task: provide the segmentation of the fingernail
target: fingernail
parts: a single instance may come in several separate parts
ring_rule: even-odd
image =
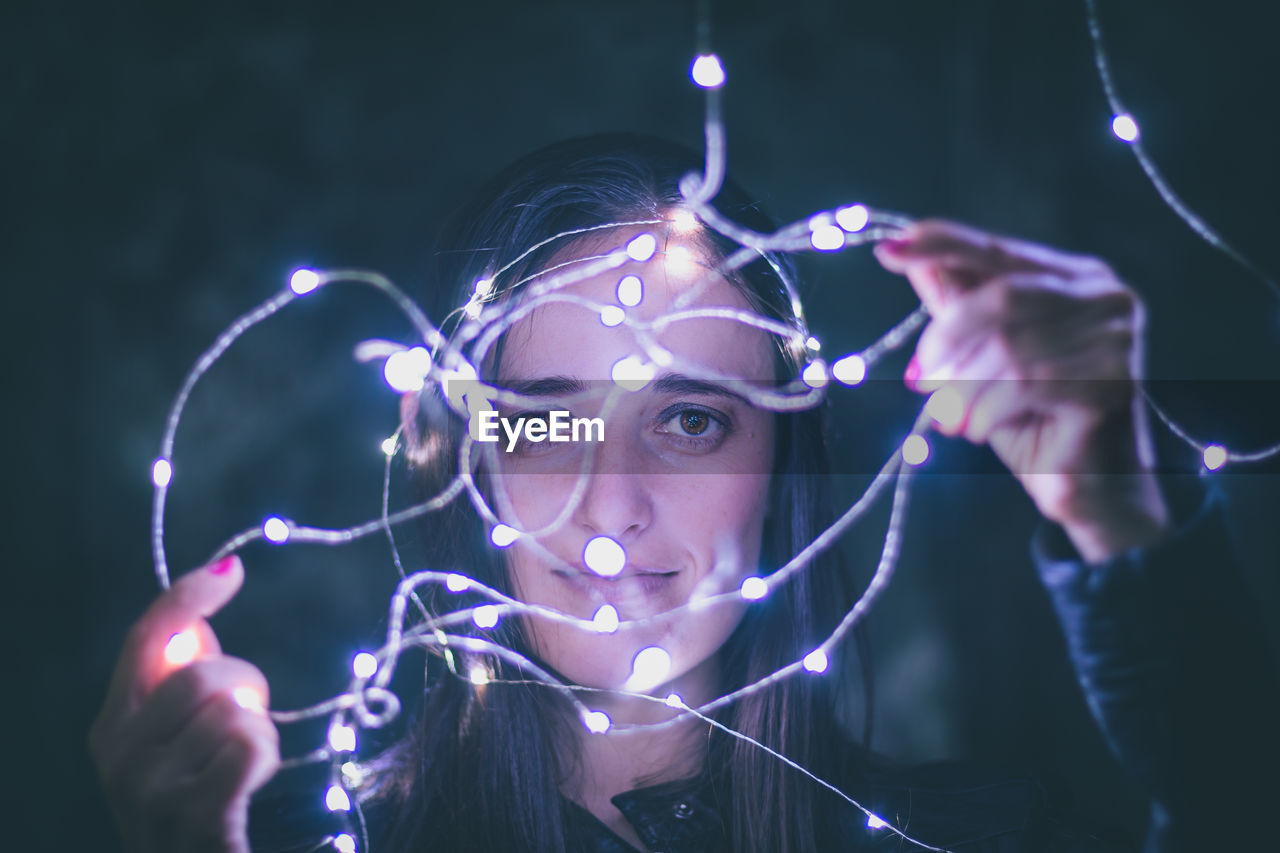
[[[904,375],[904,382],[909,389],[913,391],[917,390],[916,386],[920,375],[920,367],[916,357],[913,355],[906,368]]]
[[[215,575],[222,575],[228,573],[232,568],[236,559],[235,555],[229,555],[211,564],[207,567],[207,571]]]

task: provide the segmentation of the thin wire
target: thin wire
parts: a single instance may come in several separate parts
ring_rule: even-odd
[[[1128,143],[1143,171],[1166,204],[1203,240],[1226,255],[1265,284],[1275,296],[1280,297],[1280,286],[1254,262],[1235,248],[1177,195],[1147,152],[1142,142],[1140,130],[1138,137]],[[1085,0],[1088,24],[1095,63],[1106,99],[1114,116],[1130,115],[1120,100],[1111,71],[1109,61],[1103,47],[1103,37],[1095,0]]]
[[[585,690],[622,695],[642,695],[567,684],[513,650],[484,638],[445,632],[448,627],[478,624],[481,613],[496,620],[520,614],[599,634],[597,623],[544,606],[527,604],[463,575],[465,590],[486,602],[434,616],[416,592],[426,583],[453,585],[459,574],[428,569],[406,574],[393,529],[396,525],[440,509],[465,493],[481,518],[492,525],[517,516],[502,483],[496,491],[500,512],[494,512],[474,482],[472,437],[465,436],[459,447],[458,473],[438,496],[394,513],[390,509],[391,467],[402,431],[397,428],[384,464],[380,513],[375,520],[336,530],[286,522],[289,542],[338,546],[379,531],[386,535],[399,581],[389,608],[387,632],[373,676],[354,678],[346,692],[299,710],[269,712],[275,722],[285,724],[322,716],[359,728],[381,728],[400,714],[400,699],[388,688],[402,653],[415,647],[445,656],[454,675],[453,650],[507,662],[536,683],[561,693],[581,715],[591,711],[575,694]],[[647,322],[624,314],[623,321],[653,364],[678,361],[657,342],[662,331],[673,323],[691,319],[724,319],[802,343],[809,335],[798,293],[771,256],[776,252],[815,251],[815,222],[829,223],[835,211],[823,211],[766,234],[747,229],[720,213],[712,204],[725,179],[726,145],[718,86],[705,89],[703,172],[686,175],[679,184],[685,203],[702,224],[741,246],[680,295],[675,310]],[[559,263],[521,278],[502,293],[524,286],[525,299],[515,306],[500,304],[497,291],[476,291],[471,302],[447,316],[446,323],[461,312],[479,315],[460,325],[450,342],[407,295],[381,274],[351,269],[320,274],[318,286],[342,280],[370,285],[390,297],[430,348],[431,364],[424,381],[439,384],[452,409],[469,418],[475,397],[511,402],[530,398],[479,382],[476,367],[507,330],[538,307],[553,302],[572,304],[599,315],[606,306],[565,291],[569,286],[625,264],[628,255],[621,249]],[[893,482],[893,499],[880,557],[868,585],[816,651],[831,652],[859,625],[891,583],[900,557],[913,471],[898,448],[857,501],[783,565],[762,579],[770,591],[813,564],[814,558],[834,545]],[[695,298],[717,279],[761,258],[772,264],[792,301],[795,326],[735,308],[693,307]],[[171,464],[177,427],[194,386],[237,339],[300,295],[286,289],[235,320],[200,357],[185,378],[167,416],[159,458]],[[803,658],[696,709],[685,706],[673,719],[657,723],[611,725],[612,733],[663,728],[693,716],[761,749],[845,799],[871,818],[872,812],[786,756],[706,715],[802,671]],[[1131,143],[1139,163],[1165,202],[1202,238],[1264,281],[1279,296],[1280,287],[1186,206],[1165,181],[1138,139]],[[774,412],[805,410],[823,401],[826,385],[798,384],[779,390],[755,389],[746,395],[753,404]],[[908,342],[929,318],[922,305],[858,354],[867,369]],[[840,235],[843,249],[897,234],[912,221],[903,215],[869,208],[865,227]],[[561,564],[537,536],[563,524],[581,500],[595,448],[591,447],[567,505],[540,531],[519,530],[522,544]],[[164,543],[164,512],[169,483],[157,476],[152,511],[152,546],[160,587],[170,586]],[[1103,48],[1095,0],[1086,0],[1094,57],[1108,103],[1116,115],[1124,114]],[[614,630],[641,627],[676,614],[742,602],[742,590],[726,590],[645,619],[621,621]],[[664,218],[610,223],[564,232],[539,242],[497,269],[495,278],[544,245],[589,232],[666,223]],[[710,55],[710,3],[698,0],[698,55]],[[216,551],[214,560],[266,536],[262,526],[237,533]],[[323,748],[283,761],[282,768],[340,759],[335,751]],[[1158,417],[1180,438],[1203,453],[1208,447],[1181,430],[1149,396],[1145,397]],[[734,382],[733,378],[680,360],[680,369],[708,381]],[[1231,462],[1259,461],[1280,453],[1278,446],[1250,453],[1226,451]],[[918,437],[928,431],[932,422],[922,408],[911,432]],[[419,625],[406,626],[406,610],[411,600],[423,619]],[[357,800],[356,814],[365,851],[369,846],[367,826]],[[890,830],[923,849],[942,850],[917,841],[885,821]],[[449,394],[448,382],[474,382],[462,392]],[[604,404],[607,410],[623,393],[615,387]],[[482,447],[492,469],[495,451]],[[486,683],[517,683],[506,679],[488,679]]]

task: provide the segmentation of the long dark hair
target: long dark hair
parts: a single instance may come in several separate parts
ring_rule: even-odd
[[[383,844],[390,850],[569,850],[567,805],[559,790],[576,758],[570,725],[580,725],[556,691],[528,683],[476,686],[452,673],[438,654],[427,661],[427,692],[403,740],[380,761],[376,792],[388,824]],[[448,311],[464,303],[477,282],[552,235],[611,222],[661,217],[680,201],[678,179],[701,168],[701,158],[686,148],[651,137],[608,133],[559,143],[529,155],[501,172],[458,212],[439,238],[431,280]],[[736,851],[799,851],[816,849],[825,817],[839,801],[758,748],[712,729],[704,775],[720,805],[730,848]],[[827,635],[851,604],[851,590],[837,555],[828,553],[751,607],[720,651],[725,682],[731,690],[752,682],[803,656]],[[713,715],[719,722],[777,750],[824,778],[845,777],[866,753],[841,733],[834,711],[835,674],[822,677],[795,677],[732,704]],[[761,556],[773,568],[789,560],[831,521],[825,405],[777,417],[775,460]],[[497,589],[511,590],[501,555],[489,546],[481,520],[465,501],[429,517],[423,539],[432,567],[464,571]],[[457,457],[450,450],[459,430],[437,401],[425,393],[407,425],[408,446],[428,492],[450,476]],[[782,277],[792,274],[787,258],[755,261],[729,278],[757,312],[795,325],[793,302]],[[716,199],[721,211],[756,231],[773,230],[768,218],[730,181]],[[494,283],[494,293],[545,265],[565,245],[552,243],[530,254]],[[531,646],[519,619],[507,619],[489,636],[527,655]],[[422,590],[426,606],[434,614],[481,602],[432,589]],[[804,352],[783,346],[775,354],[780,375],[797,376]],[[737,246],[705,230],[700,239],[715,257],[723,258]],[[486,661],[495,678],[521,678],[509,665]],[[456,652],[456,671],[467,672]]]

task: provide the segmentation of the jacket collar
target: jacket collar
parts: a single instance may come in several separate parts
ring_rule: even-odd
[[[659,853],[709,853],[727,849],[724,827],[708,781],[705,776],[626,791],[611,798],[611,802],[623,815],[649,850]],[[634,853],[635,849],[586,809],[571,802],[571,818],[586,843],[582,849],[597,853]]]

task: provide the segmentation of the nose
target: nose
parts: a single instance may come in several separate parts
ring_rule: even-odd
[[[585,479],[583,495],[575,513],[575,521],[590,536],[604,535],[624,544],[637,538],[653,521],[654,506],[650,479],[642,469],[641,453],[625,441],[607,440],[594,445],[595,456]]]

